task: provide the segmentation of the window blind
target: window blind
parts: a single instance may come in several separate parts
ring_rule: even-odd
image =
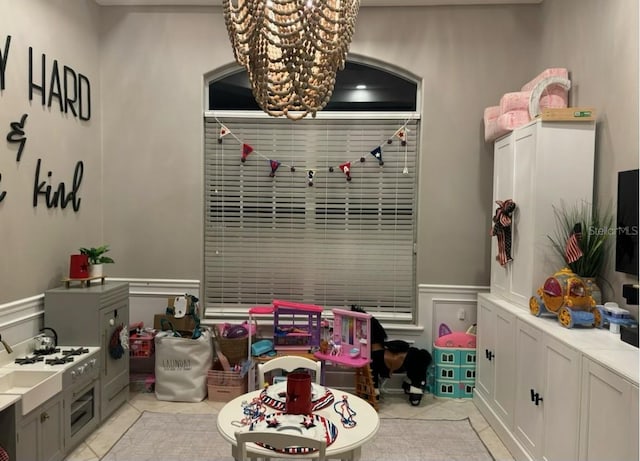
[[[218,119],[205,116],[205,188],[204,275],[203,292],[206,317],[243,310],[255,305],[266,305],[276,298],[321,305],[327,308],[348,308],[355,303],[371,313],[386,313],[411,322],[415,301],[415,255],[417,121],[395,120],[305,120],[294,122],[277,119]],[[350,162],[351,182],[339,166]],[[253,149],[242,163],[243,143]],[[381,147],[383,166],[371,152]],[[271,177],[272,161],[280,163]],[[220,137],[223,126],[228,134]],[[309,181],[310,170],[313,174],[312,186]]]

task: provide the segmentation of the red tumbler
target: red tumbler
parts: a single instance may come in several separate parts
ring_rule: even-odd
[[[286,406],[285,413],[290,414],[311,414],[312,405],[312,376],[308,373],[296,372],[298,373],[290,373],[287,377]]]
[[[89,266],[88,255],[80,254],[70,255],[70,263],[69,278],[74,279],[81,279],[89,277]]]

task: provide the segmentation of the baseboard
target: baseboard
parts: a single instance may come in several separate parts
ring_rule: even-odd
[[[478,410],[489,424],[499,438],[511,453],[516,461],[535,461],[528,454],[519,442],[515,438],[509,429],[504,424],[486,401],[484,397],[476,390],[474,392],[473,401]]]

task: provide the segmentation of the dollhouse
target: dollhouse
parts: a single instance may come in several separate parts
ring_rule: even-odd
[[[273,300],[274,330],[274,348],[276,351],[287,350],[308,350],[319,347],[320,341],[321,316],[324,309],[320,306],[279,300]]]
[[[360,368],[369,364],[370,360],[370,344],[369,340],[371,328],[370,324],[371,320],[370,314],[340,309],[332,309],[333,317],[333,329],[327,340],[329,343],[329,350],[316,352],[314,355],[318,359],[355,368]]]

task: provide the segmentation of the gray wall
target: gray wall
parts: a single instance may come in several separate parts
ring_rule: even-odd
[[[0,304],[40,294],[47,288],[59,285],[62,277],[68,275],[69,255],[78,252],[79,247],[99,245],[102,240],[102,192],[101,118],[98,32],[99,26],[99,9],[93,2],[60,0],[0,0],[0,50],[6,62],[4,90],[0,90],[0,137],[2,141],[0,153],[0,193],[7,192],[0,204]],[[64,65],[89,78],[91,90],[91,120],[84,121],[60,110],[57,98],[48,108],[49,89],[53,67],[57,60],[60,88],[64,87]],[[74,213],[72,206],[48,208],[42,197],[35,208],[32,203],[37,160],[41,159],[40,180],[55,189],[64,181],[67,194],[71,188],[76,162],[83,161],[84,171],[79,190],[80,210]],[[29,102],[29,47],[33,48],[34,83],[41,85],[41,54],[46,55],[45,72],[46,102],[41,104],[41,92],[34,92],[34,100]],[[17,145],[5,141],[13,122],[19,122],[24,113],[28,116],[23,130],[27,139],[21,159],[17,161]],[[8,58],[5,54],[6,37],[11,36]],[[51,180],[46,179],[50,170]]]
[[[0,303],[43,292],[67,272],[68,255],[81,245],[111,244],[116,264],[108,270],[111,276],[137,278],[201,279],[202,225],[202,140],[203,76],[231,63],[233,59],[220,7],[160,7],[148,8],[96,7],[89,1],[0,0],[0,24],[27,45],[37,42],[53,56],[81,68],[92,80],[94,114],[89,127],[63,119],[59,130],[54,122],[60,115],[33,105],[42,119],[38,134],[49,130],[52,136],[42,137],[39,151],[51,156],[54,168],[71,176],[70,168],[80,154],[86,156],[81,213],[30,207],[33,166],[17,165],[10,155],[0,156],[1,187],[23,195],[19,204],[8,198],[0,205],[2,216]],[[522,5],[390,8],[362,8],[350,52],[402,68],[422,78],[422,124],[418,248],[418,284],[488,285],[491,240],[488,235],[491,214],[492,146],[484,142],[482,115],[484,107],[496,104],[503,92],[514,91],[546,67],[563,66],[570,69],[575,90],[571,93],[573,105],[592,105],[598,108],[598,197],[614,200],[616,171],[638,166],[638,6],[636,0],[545,0],[542,4]],[[1,95],[0,126],[6,126],[28,107],[24,93],[6,90]],[[607,275],[617,290],[624,277],[611,271]],[[38,27],[29,27],[25,18],[35,19]],[[23,185],[7,184],[19,180]]]

